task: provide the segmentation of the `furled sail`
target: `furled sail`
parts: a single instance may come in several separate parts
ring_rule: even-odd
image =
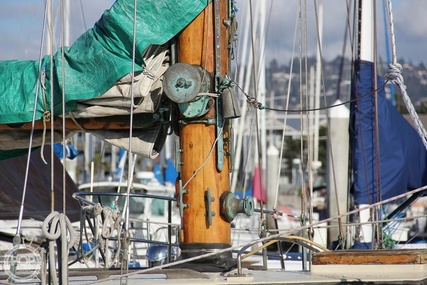
[[[62,92],[65,92],[65,107],[67,112],[76,111],[66,115],[74,118],[101,117],[109,117],[129,114],[131,106],[141,113],[152,113],[156,111],[160,102],[161,84],[155,82],[160,78],[149,74],[151,68],[160,73],[164,72],[162,65],[167,58],[166,50],[160,46],[170,40],[196,17],[210,1],[204,0],[136,0],[136,15],[134,19],[134,0],[118,0],[110,9],[106,11],[94,27],[79,37],[71,47],[59,50],[52,56],[53,66],[50,65],[51,57],[46,55],[41,61],[20,61],[16,60],[0,61],[0,95],[2,99],[0,106],[0,124],[6,124],[14,129],[2,128],[0,132],[0,156],[5,157],[11,156],[4,150],[14,150],[28,147],[28,133],[20,129],[22,123],[32,122],[34,108],[36,108],[35,120],[40,120],[47,112],[56,116],[62,113]],[[133,134],[134,145],[133,152],[154,158],[162,146],[167,133],[161,123],[155,124],[149,123]],[[129,132],[99,130],[92,133],[122,148],[128,148]],[[131,105],[129,91],[132,68],[132,56],[135,43],[135,99]],[[49,141],[49,134],[42,138],[44,131],[35,131],[34,146],[40,145],[44,141]],[[38,81],[41,86],[36,106],[34,105]],[[133,44],[134,22],[136,26],[136,40]],[[51,101],[50,89],[53,90],[53,105]]]
[[[356,204],[371,204],[378,201],[396,196],[427,184],[427,153],[421,139],[416,131],[391,104],[386,98],[385,91],[382,87],[384,82],[383,78],[377,77],[377,86],[381,87],[377,93],[377,111],[378,125],[375,124],[375,108],[373,92],[375,75],[373,62],[357,61],[355,65],[355,79],[352,85],[352,101],[350,109],[350,136],[352,157],[353,183],[352,189]]]

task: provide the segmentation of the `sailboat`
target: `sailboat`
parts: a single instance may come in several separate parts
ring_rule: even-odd
[[[4,159],[27,152],[29,161],[33,149],[54,141],[56,136],[63,141],[74,131],[84,130],[128,151],[128,177],[123,208],[119,211],[107,203],[96,203],[77,194],[83,214],[79,229],[90,228],[93,235],[88,238],[88,250],[80,255],[84,245],[78,243],[66,214],[65,202],[62,213],[51,211],[42,227],[48,245],[38,252],[20,240],[21,233],[18,225],[12,249],[7,253],[7,279],[13,283],[35,281],[44,284],[49,282],[46,276],[54,283],[85,283],[87,276],[94,276],[97,282],[133,283],[144,274],[157,274],[153,279],[165,284],[176,282],[171,278],[180,278],[182,282],[189,282],[218,284],[231,283],[254,284],[258,283],[288,284],[353,282],[370,283],[380,279],[384,282],[426,282],[425,252],[382,252],[339,251],[331,253],[328,249],[308,238],[291,234],[300,231],[305,232],[324,221],[315,222],[264,236],[244,244],[233,245],[231,240],[232,224],[237,215],[251,216],[256,209],[252,197],[238,198],[230,189],[230,173],[233,166],[233,140],[232,119],[239,117],[230,65],[234,34],[236,30],[234,1],[171,0],[151,1],[117,0],[95,25],[68,48],[62,48],[54,55],[45,57],[39,61],[12,61],[0,62],[2,94],[13,94],[13,100],[7,100],[0,107],[0,121],[3,134],[8,136],[4,141],[2,154]],[[178,142],[176,164],[179,165],[175,196],[181,219],[180,229],[177,233],[180,255],[177,260],[171,242],[169,225],[167,242],[141,240],[167,246],[166,254],[153,246],[154,257],[164,257],[165,262],[153,259],[148,268],[133,269],[131,243],[139,238],[133,235],[130,214],[130,198],[159,198],[131,192],[134,166],[133,153],[152,158],[156,158],[163,147],[166,135],[176,134]],[[284,254],[280,251],[282,241],[296,244],[312,252],[310,270],[306,270],[307,256],[303,250],[303,271],[286,271]],[[266,248],[277,243],[279,268],[271,271]],[[262,270],[246,266],[243,260],[262,250]],[[16,257],[22,255],[24,250],[37,261],[24,271]],[[74,270],[71,265],[90,260],[100,268],[87,270]],[[48,257],[49,271],[45,266],[36,267],[41,257]],[[254,98],[247,98],[253,107],[261,109],[262,105]],[[365,210],[361,208],[326,220],[331,220]],[[262,243],[261,247],[250,251],[246,250],[256,243]],[[77,256],[71,263],[68,257],[78,251]],[[371,207],[383,203],[369,200]],[[263,212],[275,215],[283,213],[267,210]],[[417,191],[411,193],[421,193],[423,189],[414,184]],[[22,139],[20,145],[9,137]],[[386,194],[402,197],[409,193],[402,194]],[[395,260],[392,265],[385,260]],[[151,254],[147,248],[147,259]]]
[[[385,80],[376,73],[375,47],[372,42],[374,31],[369,27],[361,25],[360,29],[366,43],[361,45],[358,59],[354,65],[354,79],[352,89],[352,102],[350,108],[350,136],[354,179],[352,189],[355,202],[360,207],[370,204],[377,203],[404,194],[409,191],[421,188],[427,183],[426,154],[424,128],[407,94],[401,73],[401,66],[397,64],[395,54],[390,65],[390,71],[385,75],[387,80],[397,84],[400,88],[415,128],[414,129],[385,96]],[[367,222],[366,218],[376,220],[382,217],[391,218],[399,216],[418,198],[426,194],[421,190],[408,196],[394,211],[387,213],[381,207],[375,210],[371,209],[371,214],[365,210],[360,212],[360,223]],[[386,226],[378,225],[377,232],[373,232],[371,226],[361,226],[362,248],[386,247],[391,245],[384,245],[390,237]],[[369,5],[365,13],[367,19],[374,17],[374,8]],[[376,96],[370,96],[366,94],[373,94]]]

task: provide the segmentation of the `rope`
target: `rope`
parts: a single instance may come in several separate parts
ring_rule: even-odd
[[[76,241],[76,235],[73,227],[69,219],[64,214],[56,212],[50,213],[44,221],[42,225],[42,232],[45,237],[50,240],[55,240],[61,237],[66,237],[68,232],[70,237],[67,249],[71,249],[74,245]],[[58,224],[62,225],[62,224],[66,225],[66,228],[68,231],[59,231]]]
[[[52,280],[55,285],[57,284],[57,277],[53,278],[56,274],[56,267],[55,260],[56,262],[55,251],[55,241],[60,242],[61,250],[58,255],[61,259],[58,263],[61,273],[60,279],[62,284],[68,284],[68,253],[71,248],[75,245],[76,241],[76,234],[69,219],[63,213],[59,213],[55,211],[49,214],[42,224],[42,232],[45,237],[49,240],[49,254],[50,272]],[[69,242],[67,242],[67,232],[69,237]]]
[[[402,70],[402,66],[397,63],[396,40],[395,41],[394,25],[392,7],[392,1],[388,0],[387,3],[388,11],[387,18],[389,22],[390,28],[389,26],[390,33],[392,52],[392,63],[389,65],[390,69],[385,76],[385,78],[395,84],[400,88],[403,98],[404,102],[412,120],[419,135],[427,151],[427,143],[426,136],[427,138],[427,133],[419,118],[411,101],[406,91],[406,86],[405,86],[403,77],[401,74]]]
[[[394,23],[392,9],[392,2],[393,1],[389,0],[386,3],[386,5],[388,9],[387,18],[389,22],[390,26],[389,28],[391,41],[392,53],[392,62],[394,65],[397,61],[397,57],[395,36],[394,29]]]
[[[114,230],[117,230],[117,233],[120,229],[120,225],[121,217],[118,210],[114,210],[109,207],[104,207],[102,211],[104,215],[104,219],[101,234],[102,238],[107,239],[112,236]]]
[[[214,150],[216,145],[219,138],[222,134],[223,130],[223,128],[220,128],[219,133],[216,138],[213,144],[212,145],[210,150],[207,156],[203,162],[194,172],[188,180],[183,186],[182,188],[185,189],[190,182],[204,166],[208,161],[209,158],[212,154]]]
[[[393,63],[389,65],[390,69],[385,76],[385,78],[395,84],[400,88],[403,98],[404,102],[417,131],[427,151],[427,143],[426,136],[427,138],[427,133],[408,95],[406,91],[406,86],[405,86],[403,77],[401,73],[402,71],[402,66],[397,63]]]
[[[91,214],[94,219],[97,219],[102,214],[102,224],[100,237],[97,241],[102,248],[108,249],[108,246],[105,241],[111,237],[116,229],[118,235],[120,235],[121,223],[123,219],[122,218],[119,211],[117,209],[113,209],[108,206],[103,207],[100,203],[94,205],[84,206],[83,209],[84,217],[87,214]],[[108,267],[117,265],[120,255],[121,249],[123,246],[122,239],[118,238],[117,241],[117,250]],[[97,247],[95,245],[85,256],[89,256],[89,253],[94,251]],[[84,226],[82,221],[81,228],[85,227]],[[86,237],[87,241],[88,239],[87,235]],[[79,239],[82,240],[82,238]]]
[[[44,157],[44,147],[46,143],[46,141],[47,123],[51,121],[51,115],[50,111],[45,111],[42,116],[43,124],[43,133],[42,138],[41,149],[40,154],[42,159],[45,164],[47,164],[47,163]]]
[[[46,88],[45,83],[46,77],[46,73],[44,69],[41,73],[40,78],[40,82],[42,94],[44,112],[42,116],[43,124],[43,131],[41,149],[41,158],[46,165],[47,163],[44,157],[44,150],[46,135],[47,127],[47,123],[51,120],[51,116],[50,111],[48,111],[47,107]]]
[[[82,132],[86,133],[87,131],[76,119],[73,113],[74,112],[69,112],[68,114],[73,122],[77,125]]]

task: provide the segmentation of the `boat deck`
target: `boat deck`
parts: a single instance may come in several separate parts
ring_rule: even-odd
[[[70,268],[68,274],[69,284],[146,284],[150,283],[161,284],[203,284],[207,285],[216,284],[427,284],[427,249],[411,249],[407,250],[376,250],[354,251],[336,251],[317,253],[313,254],[310,271],[303,271],[295,268],[301,268],[301,261],[285,261],[285,270],[280,269],[280,262],[276,260],[269,260],[269,270],[257,270],[262,267],[253,264],[249,265],[254,269],[244,268],[240,276],[236,268],[228,272],[199,272],[192,269],[192,267],[182,268],[163,268],[129,269],[128,272],[122,272],[118,269],[104,269]],[[3,271],[0,280],[6,281],[8,276]],[[43,282],[30,282],[30,284],[40,284]]]
[[[252,270],[245,268],[240,276],[236,269],[226,273],[202,273],[187,269],[150,269],[142,275],[143,271],[135,271],[128,278],[128,284],[136,284],[142,282],[156,282],[156,284],[282,284],[427,284],[427,249],[402,249],[400,250],[368,250],[334,251],[317,253],[313,254],[310,271],[283,270],[279,268],[264,270]],[[89,278],[92,273],[92,279],[86,279],[87,282],[106,279],[113,283],[120,284],[120,277],[112,272],[95,277],[95,272],[87,272],[85,278]],[[76,285],[85,283],[82,276],[71,277]]]
[[[187,269],[166,269],[154,271],[146,274],[136,274],[128,277],[127,284],[141,284],[152,282],[156,284],[253,284],[427,284],[427,266],[417,269],[408,267],[401,269],[394,267],[389,270],[385,270],[380,266],[371,265],[370,267],[354,268],[352,269],[338,266],[335,270],[331,267],[331,272],[316,273],[312,272],[272,270],[258,271],[244,270],[244,276],[237,276],[236,272],[232,271],[226,274],[218,273],[201,273]],[[89,273],[87,276],[80,276],[70,277],[70,284],[123,284],[117,275],[112,275],[106,279],[102,278],[98,279],[94,275]],[[105,282],[98,282],[103,279]]]

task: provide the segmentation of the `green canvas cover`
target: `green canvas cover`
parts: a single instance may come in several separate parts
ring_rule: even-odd
[[[79,37],[71,47],[64,49],[65,57],[62,61],[62,48],[53,55],[53,81],[50,77],[51,71],[50,56],[46,56],[40,61],[26,61],[18,60],[0,61],[0,124],[30,122],[33,117],[37,81],[42,77],[38,66],[45,75],[44,83],[46,93],[40,92],[36,106],[36,119],[40,119],[46,110],[51,111],[50,90],[52,83],[54,92],[54,114],[60,114],[62,107],[62,87],[64,78],[66,110],[71,112],[76,106],[76,101],[89,99],[102,95],[119,79],[132,71],[132,60],[134,17],[134,0],[118,0],[110,9],[106,11],[94,27]],[[136,27],[136,48],[135,71],[141,70],[143,65],[142,53],[150,44],[163,44],[173,37],[193,20],[206,6],[211,1],[205,0],[137,0]]]

